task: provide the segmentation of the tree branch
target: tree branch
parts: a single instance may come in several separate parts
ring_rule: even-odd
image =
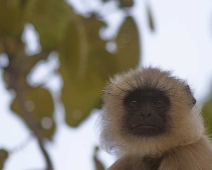
[[[7,72],[9,76],[9,81],[7,82],[9,87],[15,90],[17,96],[17,100],[23,113],[24,118],[27,123],[29,127],[32,131],[37,140],[39,146],[44,157],[46,164],[46,169],[44,170],[53,170],[53,165],[51,161],[50,157],[46,149],[45,148],[44,138],[40,129],[38,129],[37,124],[34,118],[32,113],[28,111],[26,105],[25,106],[25,101],[26,101],[24,97],[25,95],[25,89],[27,87],[27,83],[26,86],[26,87],[22,84],[18,84],[18,79],[21,73],[22,65],[20,65],[24,63],[20,63],[20,59],[15,56],[16,53],[11,53],[11,49],[9,49],[9,46],[7,41],[5,40],[7,39],[3,39],[3,43],[4,51],[7,53],[9,61],[9,65],[5,68],[3,69]],[[21,56],[23,58],[27,56]]]
[[[25,101],[23,97],[24,95],[24,90],[21,90],[18,86],[14,84],[13,88],[16,92],[18,102],[21,108],[23,113],[24,113],[24,117],[29,126],[33,132],[35,136],[36,137],[40,148],[42,152],[47,165],[46,166],[46,170],[53,170],[53,166],[49,155],[44,146],[44,140],[43,136],[41,132],[37,127],[35,120],[31,112],[28,112],[26,107],[25,105]]]

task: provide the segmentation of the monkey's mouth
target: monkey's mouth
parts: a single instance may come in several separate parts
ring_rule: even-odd
[[[150,129],[148,128],[152,129],[157,128],[155,129],[159,128],[160,128],[160,127],[149,125],[143,125],[135,128],[139,128]]]
[[[139,129],[137,128],[141,129],[139,128],[149,129],[147,128],[153,129],[151,128],[155,129],[153,128],[160,129],[163,127],[154,125],[148,124],[141,124],[139,125],[131,124],[131,128],[134,129]]]
[[[130,130],[131,128],[131,132],[133,135],[140,136],[154,136],[162,133],[163,132],[163,128],[160,126],[152,125],[148,124],[134,125],[132,123]]]

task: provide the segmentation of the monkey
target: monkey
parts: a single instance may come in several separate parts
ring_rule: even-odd
[[[196,101],[192,91],[186,81],[172,75],[171,71],[166,71],[156,67],[148,67],[140,69],[136,68],[116,75],[111,78],[104,91],[103,100],[103,110],[100,116],[100,144],[104,150],[117,154],[119,158],[108,170],[212,170],[212,144],[204,126],[204,122],[201,116],[200,112],[196,106]]]

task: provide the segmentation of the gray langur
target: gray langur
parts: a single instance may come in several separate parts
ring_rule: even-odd
[[[108,151],[115,151],[120,157],[108,170],[212,170],[212,145],[209,138],[206,134],[202,118],[195,105],[196,101],[189,87],[185,81],[172,76],[169,72],[149,67],[141,70],[135,69],[128,72],[116,75],[106,87],[103,102],[103,111],[100,117],[101,133],[101,141],[102,147]]]

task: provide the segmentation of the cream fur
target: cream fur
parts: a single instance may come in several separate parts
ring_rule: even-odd
[[[162,71],[157,68],[145,68],[141,70],[135,69],[128,72],[116,75],[107,86],[105,91],[103,112],[101,116],[101,142],[103,147],[108,151],[115,151],[121,156],[128,155],[126,154],[145,156],[145,155],[158,156],[180,147],[189,146],[187,150],[194,148],[194,153],[201,152],[201,147],[198,146],[203,144],[205,148],[209,148],[209,152],[208,155],[200,155],[204,158],[210,155],[210,159],[212,163],[212,153],[211,145],[205,133],[202,117],[195,106],[191,111],[190,105],[192,101],[192,96],[187,93],[185,89],[186,85],[186,82],[175,77],[171,76],[170,72]],[[171,104],[170,118],[171,118],[169,131],[160,136],[154,137],[138,137],[122,132],[120,128],[120,122],[121,116],[124,112],[123,103],[122,105],[123,100],[128,93],[138,88],[142,88],[147,86],[164,91],[170,100]],[[173,158],[170,155],[165,162],[163,161],[159,170],[186,170],[188,169],[169,167],[167,166],[173,166],[182,158]],[[180,150],[179,153],[186,153],[186,150]],[[169,161],[174,163],[171,165],[168,163]],[[208,170],[210,169],[204,168],[203,170]],[[174,153],[178,153],[178,149],[177,151]],[[195,170],[201,170],[197,168]]]

